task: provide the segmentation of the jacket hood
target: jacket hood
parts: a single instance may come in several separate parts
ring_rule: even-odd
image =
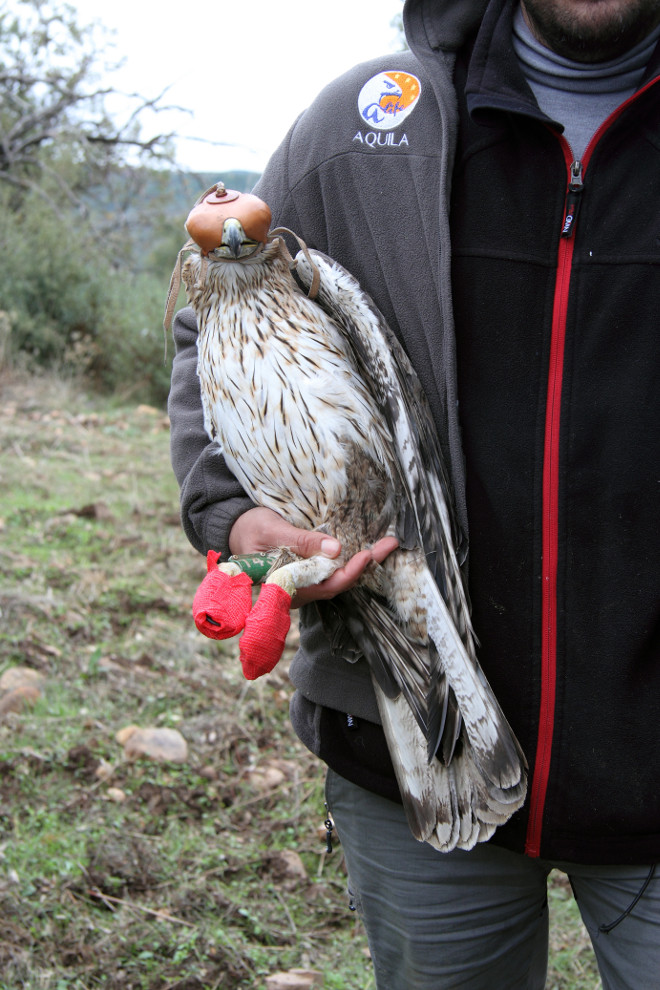
[[[426,53],[439,51],[456,52],[476,30],[487,6],[489,0],[406,0],[403,13],[403,20],[406,37],[410,48],[419,59]]]

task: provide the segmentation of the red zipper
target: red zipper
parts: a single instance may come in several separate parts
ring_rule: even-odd
[[[531,857],[540,857],[543,817],[550,770],[555,717],[557,650],[557,590],[560,424],[567,308],[574,244],[574,234],[582,189],[583,173],[594,149],[603,134],[626,108],[648,89],[660,82],[657,76],[617,108],[601,125],[591,139],[581,162],[574,161],[570,147],[565,139],[561,138],[568,174],[564,221],[558,250],[546,408],[543,479],[542,568],[542,661],[539,721],[535,764],[530,792],[530,809],[524,853]]]
[[[569,185],[567,190],[564,222],[559,246],[552,321],[552,329],[545,422],[543,486],[542,559],[542,659],[540,709],[536,756],[530,798],[530,808],[525,851],[528,856],[539,857],[543,812],[550,770],[556,694],[557,586],[560,421],[567,306],[574,244],[573,232],[579,199],[571,196],[571,180],[576,172],[568,144],[564,141],[564,151],[569,169]]]

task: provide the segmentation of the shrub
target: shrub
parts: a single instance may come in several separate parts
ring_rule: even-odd
[[[129,244],[124,258],[113,258],[89,221],[71,206],[56,212],[37,192],[24,197],[18,208],[9,203],[10,193],[0,188],[0,251],[4,260],[0,270],[0,308],[9,327],[4,346],[5,359],[37,368],[47,368],[88,379],[92,386],[104,392],[120,391],[123,398],[132,397],[141,401],[162,402],[167,394],[170,369],[164,365],[162,318],[167,278],[134,271]]]

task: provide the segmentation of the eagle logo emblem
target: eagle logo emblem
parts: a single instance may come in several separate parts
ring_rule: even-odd
[[[361,117],[373,130],[391,130],[399,126],[410,114],[416,105],[421,93],[421,85],[419,79],[410,73],[395,70],[379,73],[369,79],[361,89],[358,99],[358,109]]]

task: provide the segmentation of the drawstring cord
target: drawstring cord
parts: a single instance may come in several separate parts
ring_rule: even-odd
[[[184,252],[195,249],[198,245],[190,238],[178,252],[177,258],[171,276],[166,300],[163,324],[166,337],[166,346],[167,344],[167,334],[170,329],[179,292],[181,286],[183,257]],[[208,265],[208,259],[202,256],[202,263],[206,262],[206,266]],[[205,279],[206,273],[206,267],[200,275]]]
[[[648,874],[642,886],[629,906],[621,915],[612,922],[608,924],[599,925],[598,931],[604,934],[608,934],[629,916],[643,895],[649,885],[655,874],[657,864],[653,864],[650,869]]]
[[[320,285],[320,272],[318,267],[313,260],[308,248],[304,241],[294,232],[285,227],[277,227],[270,231],[268,237],[269,241],[275,239],[277,235],[288,234],[294,238],[312,270],[312,281],[306,293],[310,299],[314,300],[317,296]],[[282,254],[288,262],[290,270],[294,273],[297,267],[297,259],[293,258],[285,242],[280,237],[280,249]]]

